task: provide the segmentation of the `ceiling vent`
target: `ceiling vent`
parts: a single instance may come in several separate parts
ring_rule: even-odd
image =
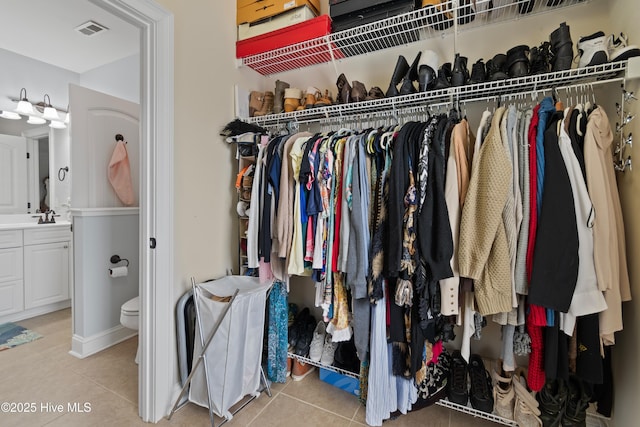
[[[108,30],[108,28],[94,21],[87,21],[87,22],[75,28],[75,30],[87,36],[93,36]]]

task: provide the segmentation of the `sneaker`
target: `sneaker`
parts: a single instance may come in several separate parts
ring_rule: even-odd
[[[327,366],[332,366],[334,361],[334,357],[337,344],[332,341],[332,335],[327,333],[325,336],[324,345],[322,351],[322,355],[320,361],[321,364]]]
[[[579,60],[578,67],[583,68],[583,67],[599,65],[608,62],[609,57],[607,48],[608,42],[607,38],[602,30],[591,35],[580,38],[577,45]]]
[[[515,392],[512,383],[512,377],[505,375],[504,377],[493,369],[493,377],[495,381],[493,388],[494,408],[495,414],[506,419],[514,419],[514,414]]]
[[[294,381],[300,381],[308,375],[315,370],[315,366],[307,363],[301,362],[299,360],[295,359],[293,362],[292,372],[291,376]]]
[[[541,415],[538,402],[527,388],[526,378],[521,368],[519,369],[513,374],[512,380],[512,384],[516,397],[514,407],[514,419],[519,427],[543,427],[542,420],[538,417]]]
[[[492,413],[494,405],[493,397],[491,391],[492,388],[490,375],[485,368],[482,358],[476,354],[470,356],[468,367],[469,374],[471,385],[470,390],[469,399],[473,408],[488,413]]]
[[[306,358],[309,354],[310,347],[313,337],[316,324],[315,318],[309,313],[308,316],[300,322],[298,333],[298,338],[295,347],[295,354]]]
[[[467,405],[468,399],[467,370],[467,363],[458,350],[457,350],[452,353],[451,361],[450,378],[448,394],[448,398],[451,402],[462,405]]]
[[[318,323],[313,333],[313,337],[310,345],[309,354],[310,359],[315,362],[319,362],[323,354],[323,348],[325,340],[326,332],[326,328],[324,323],[321,319]]]
[[[586,410],[589,405],[591,394],[588,390],[585,383],[579,378],[573,375],[569,377],[568,386],[568,395],[565,410],[562,416],[562,427],[569,427],[586,426]]]
[[[628,45],[627,37],[624,33],[620,33],[620,37],[616,37],[613,35],[608,36],[607,45],[608,54],[610,62],[622,61],[635,56],[640,56],[640,50],[637,46],[633,45]]]
[[[556,380],[548,380],[540,392],[535,396],[539,403],[540,417],[545,427],[556,427],[560,426],[567,398],[567,388],[565,382],[561,378]]]

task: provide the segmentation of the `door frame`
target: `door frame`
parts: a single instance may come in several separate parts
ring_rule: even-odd
[[[35,213],[39,208],[40,195],[39,188],[39,152],[38,148],[40,139],[49,138],[49,151],[51,154],[51,147],[50,129],[47,125],[35,128],[26,130],[22,132],[22,136],[26,139],[27,151],[30,155],[30,159],[27,163],[28,183],[28,202],[31,203],[30,213]],[[50,183],[52,174],[51,162],[50,161],[49,166]],[[54,200],[52,197],[51,186],[50,184],[49,191],[50,200]]]
[[[139,414],[143,421],[156,422],[168,413],[175,384],[175,345],[170,341],[175,327],[173,314],[175,302],[173,288],[174,279],[173,232],[174,168],[173,164],[174,100],[173,81],[174,45],[174,15],[152,0],[90,0],[91,2],[140,29],[140,89],[141,123],[140,218],[140,319],[139,339],[140,359],[138,371]],[[156,244],[155,249],[150,249],[152,238]]]

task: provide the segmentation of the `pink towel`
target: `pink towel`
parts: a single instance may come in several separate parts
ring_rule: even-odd
[[[131,173],[128,155],[124,141],[118,141],[111,158],[108,169],[108,178],[118,197],[124,205],[129,206],[133,205],[135,202],[135,197],[131,177]]]

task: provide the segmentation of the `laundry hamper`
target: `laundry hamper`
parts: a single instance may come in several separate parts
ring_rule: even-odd
[[[202,350],[202,343],[208,339],[214,326],[220,317],[224,316],[205,353],[204,363],[200,365],[192,378],[189,393],[189,401],[207,408],[211,402],[211,409],[215,414],[228,420],[232,418],[230,408],[248,395],[255,395],[259,393],[261,374],[261,363],[266,297],[270,284],[260,284],[259,278],[244,276],[227,276],[214,281],[202,283],[195,286],[194,295],[197,311],[196,334],[194,344],[194,365]],[[224,311],[229,302],[216,301],[222,298],[231,297],[237,289],[238,293],[225,316]]]

